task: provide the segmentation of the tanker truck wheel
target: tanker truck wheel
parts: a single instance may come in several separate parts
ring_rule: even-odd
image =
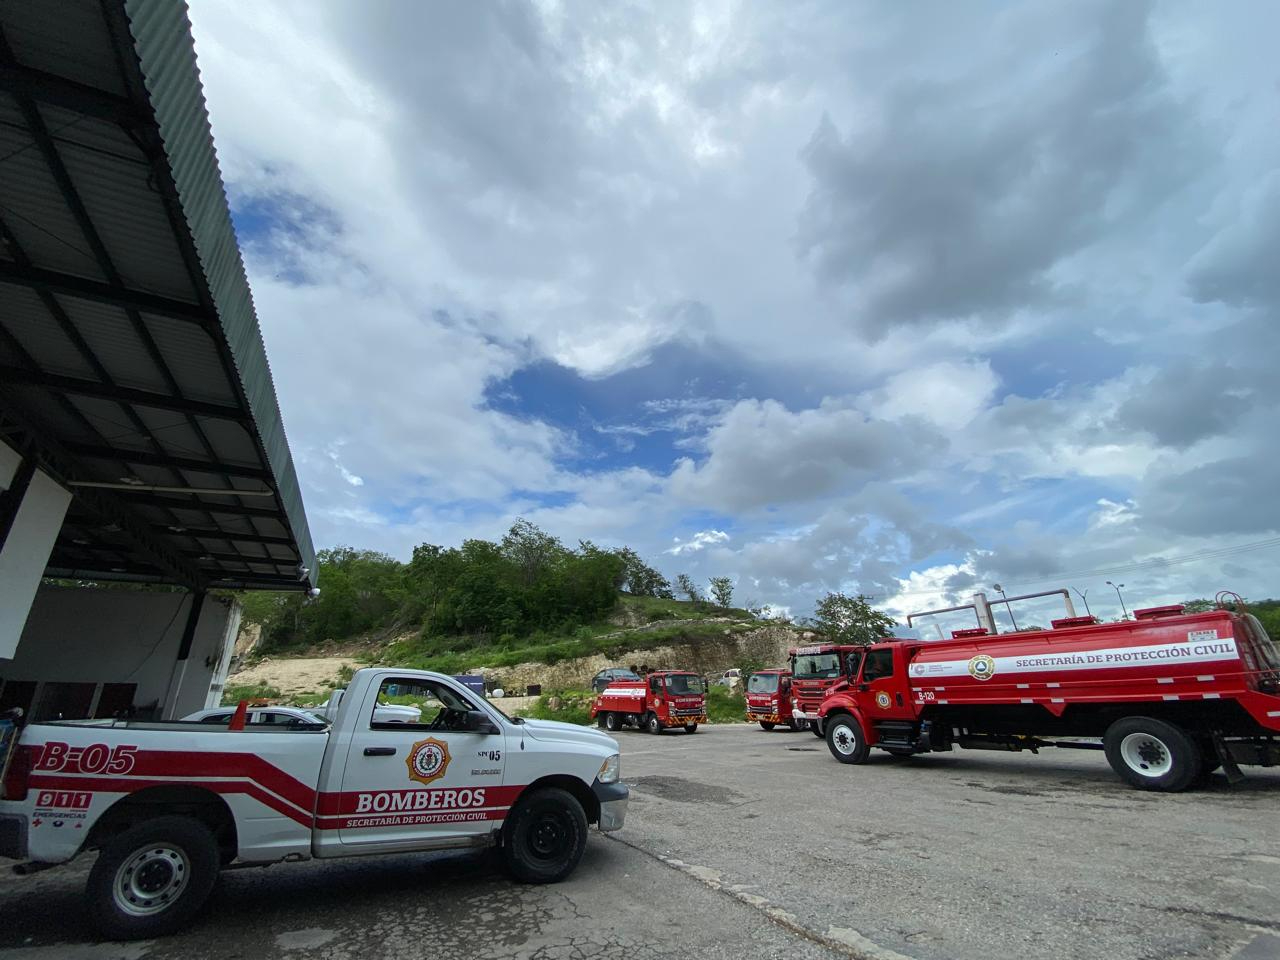
[[[846,714],[838,714],[827,718],[826,725],[826,739],[831,754],[840,762],[850,764],[859,764],[865,762],[870,752],[860,724],[852,717]]]
[[[821,739],[825,739],[825,734],[821,726],[820,720],[812,720],[808,722],[810,731],[817,737]]]
[[[698,727],[698,723],[693,723],[684,725],[684,730],[686,734],[691,734],[696,733]]]
[[[771,731],[775,728],[775,724],[771,722],[764,721],[760,721],[759,724],[762,729],[767,732]]]
[[[611,732],[617,732],[621,726],[621,722],[620,718],[616,712],[610,711],[605,714],[604,719],[604,726],[607,731]]]
[[[1104,737],[1105,754],[1113,770],[1124,780],[1138,789],[1168,792],[1180,791],[1192,784],[1203,768],[1203,759],[1199,748],[1191,737],[1178,727],[1160,720],[1143,717],[1129,717],[1118,720],[1109,727]]]
[[[662,733],[663,729],[662,723],[655,713],[650,712],[646,719],[644,729],[650,734],[658,735]]]

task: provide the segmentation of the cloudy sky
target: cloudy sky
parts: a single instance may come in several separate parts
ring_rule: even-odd
[[[1001,581],[1009,593],[1067,585],[1086,591],[1094,613],[1118,615],[1113,579],[1134,607],[1231,588],[1250,596],[1280,596],[1280,459],[1275,454],[1280,388],[1280,59],[1280,5],[1260,3],[660,3],[270,3],[194,0],[191,18],[215,136],[316,543],[376,548],[406,559],[415,543],[496,537],[520,515],[566,540],[633,545],[668,574],[733,576],[737,599],[806,613],[825,590],[862,591],[897,613],[939,604]]]

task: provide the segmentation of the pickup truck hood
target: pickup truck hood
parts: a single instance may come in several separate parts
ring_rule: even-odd
[[[614,752],[618,751],[617,741],[613,737],[592,728],[556,721],[527,719],[520,725],[526,734],[540,741],[553,741],[582,743],[607,748]]]

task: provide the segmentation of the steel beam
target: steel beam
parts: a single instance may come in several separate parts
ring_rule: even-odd
[[[259,467],[229,464],[224,462],[158,454],[145,451],[75,442],[64,442],[63,446],[70,452],[81,457],[127,462],[133,464],[267,481],[273,480],[270,471]]]
[[[161,507],[176,510],[197,511],[209,513],[218,513],[275,520],[284,524],[287,520],[280,511],[269,508],[259,508],[243,506],[238,504],[217,504],[204,499],[193,501],[188,501],[176,496],[168,496],[147,492],[131,493],[129,489],[112,490],[112,496],[118,496],[127,503],[135,505]],[[234,496],[233,490],[217,496]]]
[[[186,302],[159,295],[36,267],[26,267],[6,259],[0,259],[0,281],[115,306],[136,309],[150,314],[207,325],[210,319],[198,304]]]
[[[244,423],[250,419],[248,412],[236,407],[170,396],[152,392],[0,364],[0,380],[10,383],[47,387],[65,393],[203,416],[223,419]]]
[[[0,63],[0,89],[18,97],[24,97],[84,115],[130,127],[138,125],[143,120],[129,99],[55,75],[7,61]]]

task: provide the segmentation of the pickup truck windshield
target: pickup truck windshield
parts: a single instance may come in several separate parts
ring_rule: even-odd
[[[794,660],[793,671],[793,677],[797,679],[826,679],[835,678],[840,675],[839,657],[836,652],[819,654],[797,655]]]
[[[697,695],[704,693],[704,686],[701,678],[694,675],[674,675],[667,677],[666,684],[668,692],[673,695]]]
[[[747,689],[749,693],[773,693],[777,691],[780,677],[778,674],[754,674],[749,678]]]

